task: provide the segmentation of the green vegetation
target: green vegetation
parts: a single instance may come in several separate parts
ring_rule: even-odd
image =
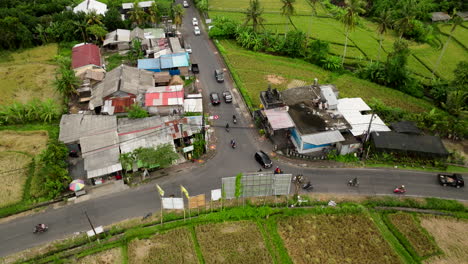
[[[413,254],[404,241],[422,240],[417,242],[426,250],[434,241],[429,234],[434,236],[435,241],[439,244],[440,239],[439,235],[433,235],[434,227],[443,223],[458,221],[452,225],[445,225],[456,232],[457,241],[462,241],[467,234],[466,207],[446,207],[445,202],[434,204],[437,210],[447,210],[463,219],[457,220],[451,217],[431,219],[419,214],[410,215],[412,223],[399,219],[391,223],[385,218],[389,212],[373,209],[374,206],[401,204],[402,199],[393,197],[381,198],[376,196],[370,203],[366,198],[360,203],[349,200],[337,200],[337,207],[325,207],[328,197],[316,202],[316,197],[310,196],[305,208],[285,208],[283,204],[273,204],[273,198],[267,203],[276,207],[262,206],[258,207],[252,206],[253,200],[246,200],[246,206],[238,207],[226,207],[226,200],[222,209],[217,201],[211,209],[202,208],[197,216],[185,220],[182,213],[165,213],[163,226],[157,216],[145,221],[136,218],[130,222],[116,225],[102,235],[99,243],[93,240],[87,243],[85,235],[72,240],[53,245],[50,252],[43,252],[39,255],[27,255],[30,260],[21,260],[22,263],[44,263],[48,261],[89,261],[89,263],[106,255],[110,258],[122,257],[124,263],[160,263],[164,262],[207,263],[322,263],[326,260],[332,260],[338,263],[356,263],[368,259],[367,263],[375,260],[381,263],[421,263],[421,258]],[[450,252],[445,250],[447,245],[440,246],[451,259],[463,259],[463,249],[467,244],[451,245]],[[404,202],[414,206],[422,205],[421,200],[406,198]],[[394,233],[403,224],[405,230]],[[431,251],[433,255],[441,252]],[[124,250],[121,254],[116,250]],[[436,256],[440,259],[446,256]]]
[[[172,145],[168,144],[164,144],[154,148],[149,147],[145,148],[141,147],[129,153],[124,153],[120,155],[120,161],[124,170],[130,171],[135,164],[140,168],[148,169],[157,168],[165,168],[173,164],[173,162],[179,158],[178,154],[174,150]]]
[[[132,119],[145,118],[149,116],[148,112],[141,106],[138,104],[136,103],[124,110],[128,113],[128,117]]]

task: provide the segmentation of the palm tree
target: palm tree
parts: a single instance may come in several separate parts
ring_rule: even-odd
[[[86,14],[85,18],[88,25],[95,25],[95,24],[99,25],[103,25],[102,19],[103,19],[102,15],[98,14],[93,10],[90,13]]]
[[[56,90],[62,95],[65,97],[69,96],[73,94],[77,94],[76,88],[79,84],[79,80],[78,79],[75,75],[74,71],[69,69],[65,69],[61,68],[59,71],[60,77],[57,77],[55,81]]]
[[[141,25],[145,20],[145,16],[146,14],[139,4],[139,2],[141,1],[137,0],[133,2],[133,6],[132,10],[128,12],[129,14],[129,19],[134,23],[137,25]]]
[[[345,27],[346,32],[346,36],[343,56],[342,59],[342,66],[344,63],[345,57],[346,55],[347,45],[349,33],[352,29],[353,31],[355,27],[359,18],[359,14],[365,12],[364,8],[365,4],[366,3],[362,0],[345,0],[346,8],[345,7],[345,12],[341,18],[341,20]]]
[[[185,13],[185,11],[182,6],[181,4],[176,4],[178,5],[173,6],[173,10],[174,22],[177,28],[179,28],[182,23],[183,17]]]
[[[249,6],[245,12],[246,17],[245,20],[244,25],[247,25],[251,20],[254,32],[257,32],[258,25],[259,26],[263,27],[264,18],[260,16],[262,16],[264,10],[263,9],[260,4],[259,0],[250,0],[250,2]]]
[[[387,31],[393,27],[393,21],[391,12],[389,10],[385,10],[374,20],[376,21],[378,25],[377,29],[380,35],[379,44],[378,60],[380,60],[380,56],[382,48],[383,36]]]
[[[415,19],[416,15],[416,11],[415,9],[416,3],[412,0],[406,0],[401,7],[397,12],[400,18],[396,20],[395,25],[396,29],[400,36],[398,37],[401,39],[404,33],[408,32],[413,27],[413,23],[411,22]]]
[[[156,2],[153,2],[151,6],[148,10],[148,22],[154,25],[156,25],[158,21],[159,15],[159,10],[157,5]]]
[[[290,17],[295,13],[294,4],[296,0],[281,0],[281,1],[283,4],[282,9],[281,7],[282,15],[286,17],[284,18],[288,18],[288,19],[295,29],[297,29],[292,21]],[[287,28],[285,33],[287,33],[288,29]],[[288,27],[288,25],[286,22],[286,27]]]
[[[308,0],[308,1],[310,4],[312,8],[312,13],[311,15],[309,29],[308,36],[309,38],[311,34],[312,22],[312,17],[315,15],[317,15],[317,10],[316,6],[318,2],[319,3],[320,0]]]
[[[83,42],[87,42],[88,38],[87,34],[87,30],[88,24],[86,20],[79,20],[77,21],[73,21],[73,25],[74,24],[76,28],[74,33],[81,33],[83,40]]]
[[[42,24],[38,24],[35,29],[39,36],[42,45],[47,44],[48,40],[47,36],[46,29]]]
[[[453,22],[452,27],[449,36],[445,43],[434,67],[432,73],[432,78],[436,77],[435,76],[435,73],[439,65],[442,58],[455,30],[458,26],[462,24],[463,20],[460,16],[456,15],[456,10],[454,10],[452,24]]]

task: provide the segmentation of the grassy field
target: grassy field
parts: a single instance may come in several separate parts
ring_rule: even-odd
[[[438,246],[443,250],[444,254],[443,256],[436,256],[425,261],[426,264],[437,264],[468,263],[468,221],[464,220],[458,220],[453,218],[431,217],[421,217],[421,224],[434,238]]]
[[[41,46],[12,53],[3,52],[0,56],[0,90],[2,94],[0,98],[0,104],[10,104],[16,101],[18,102],[25,103],[35,98],[42,100],[51,98],[57,101],[60,101],[60,96],[54,90],[53,83],[56,67],[53,61],[54,56],[57,54],[57,44],[48,44],[50,45]]]
[[[400,259],[392,250],[390,246],[384,239],[370,218],[366,216],[358,214],[352,215],[314,215],[296,216],[283,219],[278,222],[278,231],[283,240],[288,252],[294,263],[305,263],[303,264],[322,263],[401,263]]]
[[[348,75],[336,76],[329,72],[319,67],[301,60],[258,53],[244,49],[236,45],[234,41],[219,41],[224,51],[224,55],[230,65],[237,74],[245,87],[255,107],[260,105],[259,92],[266,89],[269,84],[274,88],[281,90],[287,89],[289,84],[297,80],[305,82],[307,84],[313,83],[313,78],[318,78],[320,83],[334,83],[340,92],[340,97],[361,97],[368,103],[373,97],[383,102],[388,106],[397,107],[414,112],[422,112],[431,110],[434,106],[426,101],[409,96],[401,92],[367,81]],[[268,78],[272,76],[276,78]]]
[[[317,4],[318,17],[311,17],[311,6],[304,0],[300,0],[295,3],[296,16],[292,16],[293,23],[296,27],[312,37],[334,43],[331,49],[331,53],[341,55],[343,52],[343,47],[345,40],[344,26],[341,22],[331,17],[326,10]],[[347,57],[356,59],[377,60],[385,60],[387,53],[391,51],[393,43],[397,38],[397,33],[390,31],[384,35],[383,46],[383,51],[379,52],[379,41],[380,37],[376,30],[377,25],[369,20],[362,19],[359,26],[349,35],[350,40],[349,45],[354,46],[347,53]],[[429,45],[415,42],[410,42],[410,48],[413,52],[423,63],[413,58],[409,64],[410,70],[424,77],[430,78],[432,69],[441,51],[441,44],[445,42],[447,36],[439,35],[439,45],[433,47]],[[463,47],[463,43],[468,43],[468,29],[459,26],[455,31],[454,36],[459,42],[452,41],[446,51],[443,59],[437,71],[442,78],[453,78],[453,71],[458,62],[467,58],[466,51]],[[210,17],[223,16],[242,22],[243,22],[246,16],[242,13],[249,3],[249,0],[232,1],[226,0],[213,0],[209,2],[209,13]],[[266,29],[283,33],[292,28],[280,13],[281,2],[272,0],[260,0],[264,11],[263,17],[265,20],[264,24]],[[439,27],[442,32],[448,33],[452,25],[440,24]]]
[[[2,183],[0,186],[0,208],[21,201],[23,195],[25,183],[29,173],[28,166],[32,160],[32,158],[46,148],[46,144],[48,139],[48,135],[46,131],[0,131],[0,172],[4,171],[9,173],[2,173]]]
[[[165,233],[155,235],[149,239],[139,240],[135,240],[129,243],[128,249],[129,263],[189,263],[198,263],[197,256],[193,247],[193,243],[190,232],[185,228],[178,228]]]
[[[122,250],[119,246],[118,248],[114,248],[104,251],[91,255],[82,258],[75,262],[72,263],[77,264],[118,264],[123,263],[122,252]]]
[[[418,255],[421,257],[427,257],[438,253],[438,248],[428,236],[424,233],[419,225],[411,214],[401,213],[397,213],[395,214],[389,214],[388,217],[391,223],[396,227],[398,231],[404,235]]]
[[[239,222],[227,222],[219,224],[200,225],[196,227],[196,234],[206,263],[250,263],[254,264],[265,263],[272,263],[272,259],[267,250],[263,241],[262,236],[255,223],[247,221]]]

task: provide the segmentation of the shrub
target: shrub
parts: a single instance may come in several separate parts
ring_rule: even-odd
[[[132,119],[143,118],[144,118],[149,116],[148,112],[144,109],[138,104],[136,103],[125,109],[128,113],[128,117]]]
[[[337,56],[328,56],[327,58],[322,61],[322,67],[327,70],[333,71],[337,71],[342,69],[342,63],[341,65],[342,59]]]

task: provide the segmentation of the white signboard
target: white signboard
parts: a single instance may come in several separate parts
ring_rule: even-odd
[[[170,197],[168,198],[162,198],[162,202],[164,210],[165,209],[184,209],[184,203],[183,198],[174,198]]]
[[[94,229],[97,235],[98,234],[103,233],[103,227],[101,226],[99,226],[95,228]],[[89,230],[88,232],[87,230],[87,236],[90,237],[94,236],[95,235],[93,230]]]
[[[185,147],[183,149],[184,154],[185,153],[191,151],[195,150],[194,149],[194,147],[192,144],[191,146]]]
[[[205,20],[206,24],[209,24],[213,21],[211,19],[207,19]]]
[[[221,199],[222,195],[222,193],[221,189],[214,189],[216,190],[211,190],[211,199],[212,201],[216,201],[220,199]]]

